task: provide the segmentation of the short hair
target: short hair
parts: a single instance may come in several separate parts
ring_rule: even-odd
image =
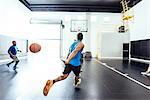
[[[13,40],[12,43],[17,42]]]
[[[78,33],[77,35],[77,39],[81,41],[83,38],[83,34],[82,33]]]

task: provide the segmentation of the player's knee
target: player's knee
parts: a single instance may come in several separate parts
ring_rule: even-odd
[[[63,80],[67,78],[69,76],[67,75],[62,75],[61,77]]]
[[[75,79],[80,79],[80,76],[75,76]]]

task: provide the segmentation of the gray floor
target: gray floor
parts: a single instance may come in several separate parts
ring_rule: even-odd
[[[142,75],[141,76],[141,72],[142,72],[146,71],[149,65],[147,63],[143,63],[134,61],[130,61],[116,60],[101,60],[101,62],[105,63],[111,67],[112,67],[120,71],[120,72],[128,74],[128,76],[132,77],[133,78],[146,85],[146,86],[150,86],[150,77]]]
[[[73,73],[71,73],[69,77],[65,80],[61,82],[56,83],[51,89],[50,92],[47,97],[43,96],[42,91],[43,88],[47,79],[52,79],[60,74],[63,69],[61,61],[56,62],[47,59],[47,61],[43,60],[40,60],[32,59],[32,63],[31,60],[23,60],[19,63],[18,67],[17,72],[13,71],[11,66],[8,70],[7,65],[0,65],[0,100],[150,100],[150,91],[124,77],[120,75],[100,64],[94,60],[90,61],[84,61],[83,66],[82,78],[82,82],[80,86],[80,89],[75,89],[73,85]],[[54,64],[57,63],[56,65]]]

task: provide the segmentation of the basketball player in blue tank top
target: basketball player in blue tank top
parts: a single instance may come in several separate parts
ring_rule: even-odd
[[[74,85],[77,86],[80,84],[81,80],[79,76],[81,67],[80,57],[81,59],[81,53],[84,47],[84,44],[82,43],[83,35],[82,33],[78,33],[77,36],[77,41],[73,41],[75,42],[70,46],[69,54],[66,60],[65,59],[65,64],[66,66],[64,70],[63,75],[60,76],[53,80],[49,80],[47,81],[45,86],[43,90],[43,93],[46,97],[48,93],[50,88],[51,88],[53,84],[59,81],[66,79],[69,75],[71,71],[73,71],[75,75],[75,80]]]

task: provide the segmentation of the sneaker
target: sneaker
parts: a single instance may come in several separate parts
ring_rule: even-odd
[[[16,66],[15,67],[14,65],[13,70],[16,70]]]
[[[83,72],[82,68],[80,71],[81,72]]]
[[[150,72],[141,72],[142,75],[145,75],[150,76]]]
[[[81,73],[79,75],[81,78]]]
[[[79,86],[81,82],[81,78],[79,78],[79,79],[74,81],[74,86],[77,87]]]
[[[43,90],[44,97],[45,95],[46,97],[50,89],[53,85],[53,80],[47,80],[46,84]]]
[[[5,64],[7,65],[8,68],[9,66],[9,64]]]
[[[15,74],[17,74],[18,73],[15,69]]]
[[[141,72],[142,75],[144,75],[148,72]]]
[[[145,75],[150,76],[150,72]]]

